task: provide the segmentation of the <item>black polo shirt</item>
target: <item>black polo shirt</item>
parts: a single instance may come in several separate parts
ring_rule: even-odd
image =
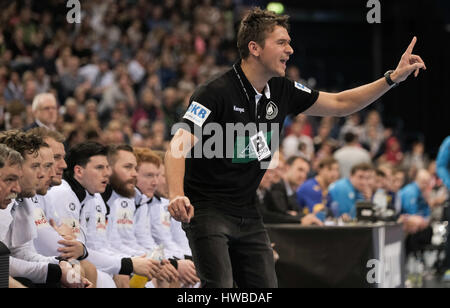
[[[181,123],[200,139],[190,152],[185,164],[184,192],[196,209],[212,207],[230,215],[242,217],[259,217],[254,200],[258,187],[273,153],[278,149],[279,140],[286,115],[296,115],[308,109],[317,99],[319,92],[283,77],[271,79],[268,83],[269,91],[265,91],[258,103],[254,102],[257,93],[244,74],[238,62],[229,70],[203,85],[199,86],[191,97],[188,109]],[[242,126],[247,125],[250,129],[244,131],[237,129],[229,129],[238,123]],[[265,96],[270,92],[270,97]]]

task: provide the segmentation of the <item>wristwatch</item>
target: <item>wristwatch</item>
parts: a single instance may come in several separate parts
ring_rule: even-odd
[[[392,70],[387,71],[384,75],[385,79],[389,86],[393,86],[391,87],[394,88],[399,85],[395,82],[391,79],[390,75],[395,71]]]

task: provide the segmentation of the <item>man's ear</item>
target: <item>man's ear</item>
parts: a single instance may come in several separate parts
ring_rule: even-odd
[[[79,165],[75,165],[74,170],[74,176],[81,177],[82,177],[84,170],[84,168]]]
[[[252,55],[256,57],[259,57],[261,49],[262,49],[261,47],[258,43],[254,41],[250,41],[248,44],[248,47],[250,55]]]

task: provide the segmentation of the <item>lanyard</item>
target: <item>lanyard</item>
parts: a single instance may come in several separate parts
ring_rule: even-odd
[[[250,104],[250,99],[247,91],[245,87],[241,77],[239,73],[236,68],[236,66],[234,63],[233,68],[239,80],[243,90],[245,94],[249,104]]]
[[[251,104],[250,99],[250,98],[242,80],[242,79],[239,73],[236,68],[236,63],[235,65],[234,63],[233,68],[240,82],[242,88],[246,96],[248,103]],[[256,102],[255,107],[255,121],[257,121],[258,115],[258,102]],[[264,97],[264,94],[263,95]]]

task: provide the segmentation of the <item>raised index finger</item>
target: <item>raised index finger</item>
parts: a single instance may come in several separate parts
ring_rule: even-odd
[[[416,36],[414,36],[405,53],[410,54],[412,53],[414,47],[417,40]]]

